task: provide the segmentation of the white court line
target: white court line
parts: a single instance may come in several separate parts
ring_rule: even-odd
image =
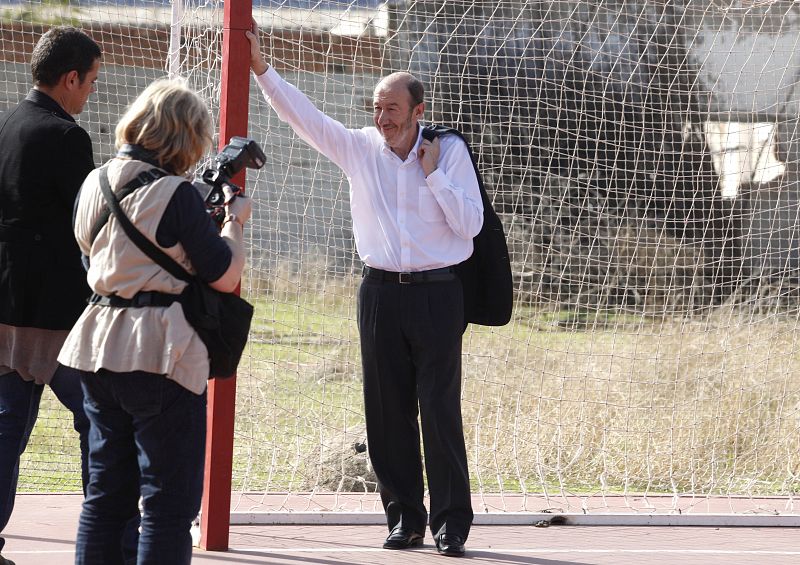
[[[530,526],[540,521],[551,522],[557,518],[565,525],[608,526],[656,526],[669,527],[673,526],[756,527],[800,527],[800,514],[785,514],[781,515],[767,514],[648,514],[614,513],[580,514],[570,513],[501,512],[476,514],[472,525],[521,525]],[[385,515],[381,512],[350,512],[316,511],[270,512],[231,512],[229,524],[234,525],[385,525]]]
[[[559,548],[532,548],[528,549],[512,548],[476,548],[467,546],[467,555],[471,552],[492,553],[515,553],[544,554],[567,553],[594,554],[666,554],[689,555],[750,555],[757,556],[761,555],[800,556],[800,551],[759,550],[669,549],[581,549]],[[266,547],[264,548],[229,548],[228,553],[363,553],[384,552],[388,551],[381,548],[343,548],[339,547],[323,548],[294,548]],[[424,553],[424,548],[411,549],[410,553]]]
[[[74,549],[66,550],[15,550],[17,551],[9,550],[8,551],[7,547],[3,549],[3,554],[8,556],[13,555],[47,555],[52,554],[56,555],[65,554],[74,554]]]
[[[800,556],[800,551],[756,550],[670,549],[585,549],[551,548],[522,549],[518,548],[479,548],[467,547],[467,555],[471,552],[491,553],[542,554],[594,554],[598,555],[623,554],[655,555],[659,554],[686,555],[704,555],[711,556],[715,555],[734,556]],[[383,553],[387,551],[381,548],[342,548],[338,547],[324,548],[294,548],[266,547],[264,548],[231,548],[226,552],[220,552],[220,556],[226,553],[233,554],[271,553],[280,554],[326,553],[333,554],[362,553]],[[74,550],[20,550],[3,552],[9,557],[17,555],[61,555],[74,554]],[[424,553],[424,549],[411,549],[410,553]]]

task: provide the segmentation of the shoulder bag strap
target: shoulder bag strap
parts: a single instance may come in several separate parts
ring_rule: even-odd
[[[173,259],[155,245],[142,234],[131,222],[122,210],[116,197],[111,189],[106,167],[102,167],[99,172],[100,186],[103,194],[110,209],[127,235],[136,246],[152,260],[176,278],[190,283],[195,278]]]
[[[120,201],[136,190],[158,179],[168,175],[166,171],[156,168],[142,172],[133,179],[120,188],[116,193],[117,200]],[[90,235],[90,241],[94,242],[100,231],[107,222],[111,214],[111,210],[105,205],[103,209],[93,225]]]

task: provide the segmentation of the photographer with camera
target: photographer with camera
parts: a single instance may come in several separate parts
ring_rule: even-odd
[[[66,340],[58,361],[81,371],[90,424],[89,483],[80,518],[76,548],[76,564],[121,565],[120,540],[126,522],[137,515],[140,495],[142,499],[141,531],[138,548],[138,565],[159,563],[177,565],[191,563],[191,525],[199,510],[202,492],[206,430],[206,391],[210,370],[208,349],[185,315],[180,297],[188,283],[154,261],[130,235],[130,225],[149,243],[213,289],[227,294],[236,290],[245,262],[242,226],[251,214],[251,199],[227,191],[221,230],[211,219],[201,195],[184,175],[195,166],[211,143],[212,131],[208,107],[199,96],[179,80],[159,80],[149,86],[133,103],[116,127],[117,156],[87,177],[77,201],[74,230],[80,248],[88,262],[88,282],[95,294]]]

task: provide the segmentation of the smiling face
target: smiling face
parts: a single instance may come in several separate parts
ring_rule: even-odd
[[[374,114],[373,119],[375,125],[388,145],[393,151],[404,159],[413,147],[417,137],[417,122],[422,117],[424,110],[424,103],[413,105],[406,78],[403,74],[394,74],[387,77],[379,83],[374,92],[373,103]]]

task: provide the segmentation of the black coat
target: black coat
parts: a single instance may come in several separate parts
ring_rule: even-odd
[[[513,280],[508,249],[501,221],[495,212],[489,199],[474,155],[468,142],[459,131],[449,127],[430,124],[423,128],[422,135],[425,139],[432,140],[441,135],[457,135],[466,145],[474,168],[480,191],[484,210],[483,224],[480,233],[473,238],[473,255],[454,267],[462,283],[464,300],[465,322],[489,326],[502,326],[510,322],[513,306]]]
[[[68,331],[73,326],[86,304],[86,298],[91,294],[80,259],[80,252],[72,230],[73,206],[82,182],[94,166],[91,138],[60,105],[42,92],[33,89],[26,98],[0,117],[0,323],[16,326]]]

